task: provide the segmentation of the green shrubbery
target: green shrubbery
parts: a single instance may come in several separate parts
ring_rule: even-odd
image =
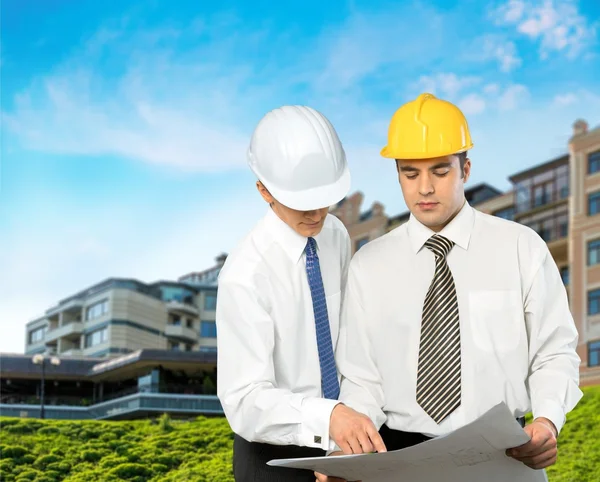
[[[114,422],[90,421],[65,421],[5,418],[0,419],[0,480],[4,482],[96,482],[127,481],[131,482],[154,481],[178,482],[183,481],[224,482],[233,481],[231,466],[233,437],[225,418],[200,418],[190,422],[171,420],[167,414],[156,420]],[[571,414],[559,440],[559,462],[548,470],[550,482],[594,482],[600,480],[600,386],[584,389],[585,396],[575,411]]]

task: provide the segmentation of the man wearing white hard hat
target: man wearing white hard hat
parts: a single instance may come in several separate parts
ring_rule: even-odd
[[[352,425],[358,425],[382,448],[383,444],[371,420],[338,403],[340,384],[334,356],[338,334],[339,316],[351,253],[349,235],[341,222],[327,210],[346,196],[350,187],[350,175],[343,147],[333,126],[320,112],[306,106],[284,106],[267,113],[254,130],[248,152],[249,165],[257,177],[257,189],[269,206],[265,215],[229,256],[220,273],[216,319],[218,335],[218,395],[229,423],[235,433],[233,462],[235,481],[314,481],[312,471],[293,470],[268,466],[267,461],[277,458],[323,456],[334,442],[342,444],[341,438],[330,432],[330,425],[342,426],[338,419],[352,417]]]

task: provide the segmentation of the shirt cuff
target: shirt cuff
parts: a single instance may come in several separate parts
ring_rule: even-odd
[[[546,418],[552,422],[555,426],[558,434],[559,434],[564,424],[566,419],[564,411],[560,405],[556,402],[551,400],[544,400],[537,403],[533,410],[533,416],[534,420],[541,417]]]
[[[304,429],[301,435],[303,445],[308,447],[319,448],[326,451],[330,449],[330,442],[329,431],[331,414],[334,408],[341,401],[321,398],[305,398],[302,403],[303,425]]]

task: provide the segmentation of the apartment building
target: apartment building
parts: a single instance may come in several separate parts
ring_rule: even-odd
[[[581,360],[581,385],[600,384],[600,126],[590,131],[585,121],[579,119],[573,126],[573,133],[564,155],[516,173],[509,177],[512,187],[507,193],[484,183],[465,189],[465,196],[472,206],[480,211],[524,224],[535,230],[546,242],[559,269],[568,294],[572,313],[580,336],[578,350]],[[398,227],[409,219],[409,211],[390,217],[381,203],[376,202],[367,210],[361,213],[362,193],[356,192],[330,209],[346,226],[353,243],[353,253],[370,241]]]
[[[63,300],[45,312],[43,316],[26,324],[25,353],[29,355],[40,353],[50,353],[63,356],[106,357],[129,353],[141,349],[154,349],[189,352],[193,351],[216,352],[216,327],[215,320],[217,277],[226,256],[222,255],[217,260],[216,266],[202,272],[188,274],[175,281],[161,281],[149,284],[132,279],[112,278],[90,287]]]

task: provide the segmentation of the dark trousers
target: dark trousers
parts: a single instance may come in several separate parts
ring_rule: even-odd
[[[234,478],[236,482],[315,482],[314,471],[308,470],[294,469],[268,466],[267,462],[273,459],[313,457],[325,456],[325,451],[318,449],[286,445],[281,446],[247,441],[235,434],[233,450],[233,466]]]
[[[413,446],[426,441],[431,438],[419,433],[407,432],[391,429],[386,424],[383,424],[379,432],[388,451],[398,450]]]
[[[431,438],[420,433],[406,432],[390,429],[387,425],[383,424],[379,432],[386,447],[387,451],[400,450],[408,447],[413,446],[431,439]],[[522,417],[517,419],[517,420],[523,428],[525,425],[525,418]]]

